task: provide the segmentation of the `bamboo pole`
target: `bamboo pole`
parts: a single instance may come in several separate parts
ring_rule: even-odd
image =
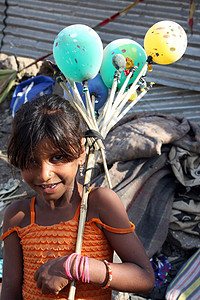
[[[95,108],[92,103],[92,98],[91,100],[90,95],[87,82],[85,82],[86,92],[85,91],[86,101],[89,113],[93,121],[95,126],[95,129],[98,133],[99,129],[96,121],[95,114]],[[110,178],[107,166],[105,154],[104,147],[100,147],[100,148],[102,159],[103,164],[107,180],[109,188],[113,189],[112,188],[111,180]]]
[[[126,97],[127,92],[122,95],[121,102],[115,110],[113,109],[111,110],[110,115],[110,119],[108,123],[107,123],[105,128],[102,129],[102,130],[104,133],[103,137],[107,136],[108,130],[105,129],[109,127],[109,131],[113,125],[117,123],[117,120],[116,120],[118,116],[129,99],[129,98]],[[134,90],[132,91],[135,92],[136,90],[139,86],[140,85],[136,85]]]
[[[113,80],[110,96],[105,106],[99,119],[99,127],[101,132],[102,132],[101,128],[105,128],[103,127],[106,126],[107,121],[109,117],[110,111],[113,104],[114,99],[117,88],[117,85],[120,80],[121,74],[126,65],[126,61],[124,56],[122,54],[118,54],[112,57],[112,62],[114,66],[116,69]],[[100,123],[102,120],[102,124],[100,126]]]
[[[94,108],[91,102],[89,91],[88,92],[86,96],[87,101],[89,106],[91,104],[90,108],[91,112],[92,115],[93,113],[92,121],[91,120],[88,115],[88,110],[87,112],[84,105],[84,108],[79,104],[82,100],[78,91],[75,86],[75,83],[70,83],[74,93],[74,98],[72,98],[72,100],[71,104],[77,109],[78,109],[85,121],[89,128],[89,129],[96,130],[98,133],[98,126],[96,122],[94,112]],[[102,160],[109,188],[113,189],[112,188],[112,185],[106,161],[105,152],[103,142],[99,139],[97,139],[96,142],[98,144],[98,148],[100,149],[102,157]],[[68,91],[69,90],[67,85],[63,80],[59,80],[59,82],[62,87],[65,91]],[[93,108],[93,112],[92,111]]]
[[[137,67],[133,68],[130,71],[130,72],[126,78],[121,88],[116,97],[112,107],[112,113],[116,108],[119,104],[120,104],[122,96],[126,88],[131,77],[135,71]]]
[[[88,155],[86,169],[84,181],[82,197],[80,209],[80,216],[78,229],[77,240],[75,251],[76,253],[81,254],[82,245],[84,232],[87,212],[87,205],[89,189],[90,182],[93,168],[94,168],[95,162],[95,155],[96,150],[93,149],[95,148],[90,148],[89,154]],[[75,297],[76,285],[76,281],[73,281],[70,286],[68,300],[73,300]]]
[[[103,121],[102,125],[98,126],[100,127],[100,130],[104,127],[107,121],[109,114],[109,113],[111,109],[112,103],[114,99],[114,97],[117,87],[118,80],[116,76],[113,81],[111,92],[110,91],[110,96],[102,113],[103,118],[102,123]],[[116,72],[118,72],[117,70]]]
[[[121,113],[122,114],[117,114],[118,113],[120,112],[116,111],[116,115],[117,113],[116,119],[114,115],[113,117],[114,118],[112,118],[110,123],[108,124],[106,129],[105,130],[105,134],[107,134],[110,130],[126,113],[140,100],[147,92],[147,90],[144,90],[137,98],[132,101],[131,102]]]
[[[143,67],[134,81],[128,91],[125,95],[120,105],[121,105],[118,109],[118,111],[122,109],[124,105],[129,99],[133,93],[137,88],[137,86],[136,86],[139,80],[143,75],[145,68],[146,70],[147,64],[146,62]],[[105,130],[108,125],[108,122],[107,125],[104,121],[104,123],[101,127],[101,131],[104,138],[105,138],[106,134],[106,132]],[[115,114],[116,117],[116,114],[115,109],[113,109],[109,112],[110,116],[109,122],[111,121]],[[123,95],[122,96],[123,98]]]

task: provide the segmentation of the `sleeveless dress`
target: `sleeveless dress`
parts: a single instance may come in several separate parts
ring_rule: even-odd
[[[69,255],[75,251],[76,242],[78,227],[78,222],[80,211],[80,204],[73,219],[66,222],[63,222],[49,226],[43,226],[35,224],[35,196],[31,201],[31,224],[23,228],[17,227],[11,229],[4,233],[1,238],[3,240],[14,231],[18,234],[23,251],[23,260],[24,274],[22,290],[23,298],[25,300],[38,300],[55,299],[64,300],[68,299],[69,286],[65,287],[58,295],[44,295],[41,293],[41,289],[37,288],[36,281],[34,281],[34,275],[37,269],[43,264],[51,259],[66,255]],[[97,227],[95,223],[99,223],[106,229],[112,232],[119,233],[127,233],[133,231],[135,227],[131,222],[131,228],[121,229],[113,228],[102,223],[99,219],[94,218],[85,223],[84,235],[81,254],[102,261],[105,259],[111,262],[113,258],[113,250],[102,231]],[[99,286],[91,283],[87,284],[80,282],[76,282],[76,290],[75,299],[103,300],[107,300],[111,299],[111,289],[103,289]]]

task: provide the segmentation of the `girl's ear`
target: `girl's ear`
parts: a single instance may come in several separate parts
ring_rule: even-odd
[[[85,161],[86,156],[85,147],[85,138],[82,138],[81,141],[82,151],[79,157],[79,165],[83,165]]]

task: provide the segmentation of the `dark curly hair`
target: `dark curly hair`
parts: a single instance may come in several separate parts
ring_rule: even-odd
[[[83,120],[79,112],[74,109],[69,101],[55,95],[46,94],[38,98],[24,104],[20,108],[16,113],[12,125],[12,131],[7,151],[9,161],[11,165],[22,170],[28,168],[29,163],[33,154],[35,148],[39,142],[46,138],[48,138],[61,152],[66,159],[70,161],[78,158],[82,151],[81,139],[84,137],[85,129]]]

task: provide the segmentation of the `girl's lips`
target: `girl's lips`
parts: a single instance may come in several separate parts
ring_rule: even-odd
[[[57,183],[51,184],[46,184],[38,185],[38,186],[43,192],[48,193],[52,193],[56,191],[61,183],[61,182]]]
[[[40,186],[44,189],[49,188],[51,188],[55,187],[58,183],[55,184],[43,185]]]

